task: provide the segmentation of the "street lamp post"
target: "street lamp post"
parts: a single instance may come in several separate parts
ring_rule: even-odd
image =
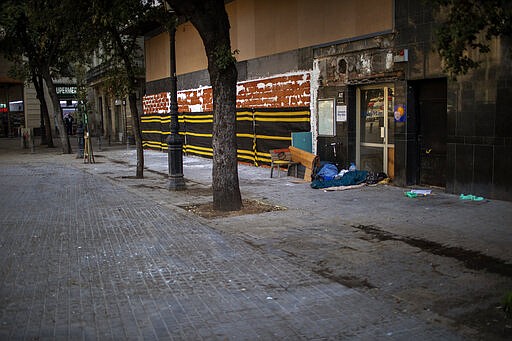
[[[127,113],[126,104],[126,99],[123,99],[122,102],[123,107],[124,111],[124,136],[126,143],[127,151],[129,147],[129,142],[127,133],[128,133]]]
[[[171,81],[170,90],[170,134],[167,140],[168,148],[169,181],[169,190],[176,191],[183,190],[186,188],[183,174],[183,140],[179,133],[178,111],[177,94],[176,58],[175,47],[176,29],[174,25],[169,31],[170,41],[170,77]]]

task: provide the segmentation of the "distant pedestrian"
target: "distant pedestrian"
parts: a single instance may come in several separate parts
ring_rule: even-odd
[[[68,114],[65,115],[64,120],[64,124],[68,135],[72,135],[72,130],[74,119],[72,115],[68,113]]]

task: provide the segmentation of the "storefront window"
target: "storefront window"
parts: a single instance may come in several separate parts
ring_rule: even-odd
[[[368,143],[382,143],[381,127],[384,127],[384,88],[379,88],[377,89],[370,89],[361,91],[361,141]]]

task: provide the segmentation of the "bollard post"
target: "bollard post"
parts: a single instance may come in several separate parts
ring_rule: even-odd
[[[18,128],[18,133],[21,139],[20,140],[20,145],[22,149],[25,149],[26,147],[25,133],[24,128],[20,128],[22,127]]]
[[[77,127],[77,131],[78,147],[77,158],[83,158],[84,152],[84,129],[82,124],[80,123]]]
[[[33,130],[33,128],[30,128],[28,132],[30,144],[31,152],[32,154],[35,153],[35,140]]]

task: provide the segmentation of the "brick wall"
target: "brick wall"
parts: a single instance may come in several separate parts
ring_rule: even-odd
[[[296,74],[284,75],[270,78],[240,82],[237,85],[237,108],[285,108],[310,107],[310,73]],[[178,108],[179,112],[209,112],[213,111],[212,87],[205,87],[197,89],[178,91]],[[144,96],[143,101],[143,112],[145,115],[156,114],[164,114],[169,111],[170,99],[169,93],[165,92],[157,94]]]
[[[287,75],[271,78],[252,81],[242,82],[237,85],[237,108],[284,108],[309,107],[310,103],[310,73],[295,75]]]
[[[298,73],[277,76],[270,78],[241,82],[237,84],[237,152],[239,160],[257,165],[270,163],[269,149],[286,148],[291,144],[291,133],[310,131],[311,127],[310,99],[310,73]],[[179,91],[177,95],[180,127],[180,133],[184,138],[184,152],[209,157],[213,155],[212,141],[213,110],[212,87],[204,87],[198,89]],[[143,113],[141,120],[144,147],[159,150],[166,150],[168,146],[166,140],[169,133],[170,111],[170,95],[167,91],[159,94],[145,96],[143,100]]]
[[[143,107],[143,114],[164,114],[169,111],[170,103],[170,96],[168,92],[147,96],[144,96],[142,101]]]

